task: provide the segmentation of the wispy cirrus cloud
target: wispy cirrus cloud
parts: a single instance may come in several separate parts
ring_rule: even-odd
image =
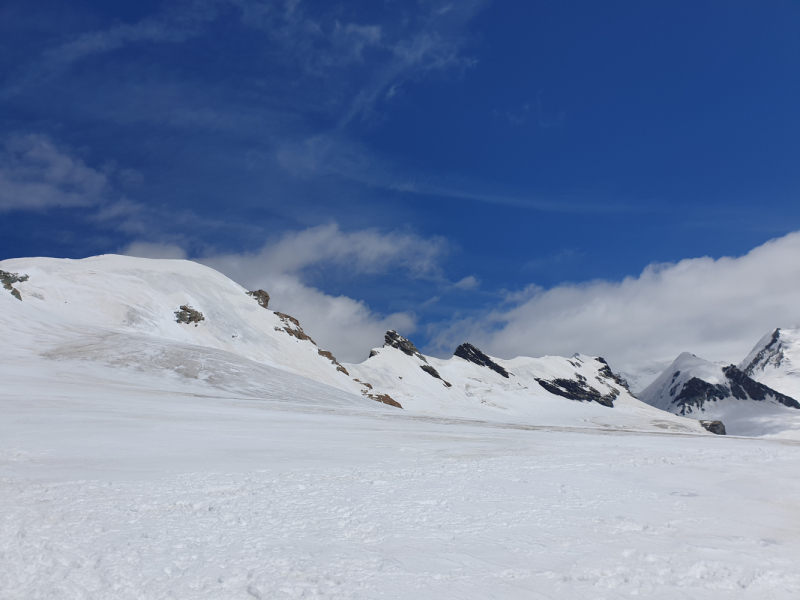
[[[299,140],[288,141],[279,146],[276,153],[277,164],[296,177],[312,178],[322,176],[330,176],[388,191],[528,209],[545,212],[582,214],[643,212],[643,208],[626,202],[612,201],[597,194],[578,193],[553,197],[509,190],[501,190],[499,184],[491,184],[462,175],[435,173],[428,173],[417,168],[384,158],[364,145],[331,132]]]
[[[460,54],[466,39],[462,26],[487,4],[487,0],[469,0],[456,5],[440,1],[424,2],[413,8],[387,5],[373,17],[375,22],[343,21],[336,7],[293,0],[192,0],[187,2],[166,3],[161,11],[132,23],[115,23],[108,28],[86,31],[48,45],[37,59],[21,67],[21,75],[4,86],[3,95],[18,94],[64,72],[71,65],[91,57],[119,50],[131,45],[153,43],[182,43],[203,36],[212,22],[235,17],[243,27],[263,34],[257,46],[267,61],[297,70],[316,81],[327,81],[337,92],[320,96],[321,105],[338,105],[337,125],[343,126],[357,116],[372,111],[377,101],[396,91],[407,80],[432,72],[467,67],[475,61]]]

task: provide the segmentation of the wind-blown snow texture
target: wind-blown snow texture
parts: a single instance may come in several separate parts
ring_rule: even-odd
[[[0,269],[30,277],[14,284],[23,301],[0,289],[0,596],[4,598],[490,598],[627,598],[637,594],[655,598],[795,598],[800,592],[800,518],[800,447],[791,441],[713,436],[688,419],[639,403],[592,357],[492,360],[510,376],[458,357],[442,360],[408,354],[389,345],[360,365],[344,365],[345,373],[296,329],[221,275],[194,263],[100,257],[81,261],[30,259],[0,262]],[[204,321],[177,324],[174,312],[183,304],[203,313]],[[404,410],[374,401],[363,394],[396,394]],[[576,398],[550,393],[538,379]],[[595,400],[595,395],[611,398],[612,408]],[[421,368],[428,363],[441,377]]]

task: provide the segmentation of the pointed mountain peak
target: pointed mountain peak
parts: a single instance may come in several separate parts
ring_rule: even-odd
[[[800,409],[800,404],[796,400],[773,389],[755,380],[734,365],[725,366],[707,361],[687,352],[680,355],[667,370],[640,394],[639,398],[649,404],[676,414],[687,415],[705,411],[708,406],[720,402],[752,401],[777,403],[791,408]]]
[[[478,365],[486,367],[496,372],[506,378],[510,377],[508,371],[496,363],[487,355],[482,352],[476,347],[468,343],[463,343],[454,351],[454,356],[458,357]]]
[[[753,376],[756,372],[763,371],[770,367],[777,368],[781,366],[785,359],[784,349],[782,339],[782,329],[776,328],[773,332],[764,336],[756,345],[751,352],[739,366],[742,371],[749,376]]]
[[[426,359],[411,341],[400,335],[394,330],[388,330],[385,335],[385,340],[384,347],[390,347],[398,349],[409,356],[415,356],[423,361],[427,363]]]

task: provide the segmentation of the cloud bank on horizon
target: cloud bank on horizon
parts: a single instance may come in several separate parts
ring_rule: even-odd
[[[652,263],[639,275],[616,282],[601,280],[563,284],[547,289],[532,285],[519,292],[508,294],[505,303],[486,314],[454,321],[436,333],[430,346],[443,350],[469,338],[497,356],[508,358],[519,355],[538,356],[546,354],[569,355],[578,352],[607,358],[640,389],[673,361],[679,353],[688,351],[706,359],[736,364],[743,359],[761,337],[777,327],[796,327],[800,322],[800,232],[793,232],[781,238],[771,240],[740,257],[692,258],[673,263]]]

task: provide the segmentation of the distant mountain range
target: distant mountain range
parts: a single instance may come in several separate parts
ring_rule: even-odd
[[[146,259],[109,255],[79,260],[37,258],[0,261],[0,334],[6,347],[14,347],[14,357],[44,376],[57,364],[68,371],[70,364],[93,365],[105,377],[134,376],[154,387],[179,384],[247,398],[260,398],[268,388],[273,399],[284,386],[286,401],[293,401],[299,385],[277,384],[288,376],[316,382],[318,391],[304,401],[325,402],[328,397],[354,405],[379,403],[387,409],[461,418],[548,424],[656,429],[699,433],[709,431],[759,435],[778,432],[777,420],[784,419],[784,429],[794,428],[785,415],[800,417],[800,406],[791,394],[800,395],[800,384],[793,367],[800,354],[799,332],[778,330],[763,339],[741,365],[723,367],[684,353],[636,399],[603,358],[586,356],[501,359],[490,356],[465,340],[448,360],[423,355],[411,341],[394,330],[386,332],[382,345],[373,349],[364,363],[341,364],[332,353],[320,348],[292,315],[271,310],[267,290],[248,291],[216,271],[191,261]]]

